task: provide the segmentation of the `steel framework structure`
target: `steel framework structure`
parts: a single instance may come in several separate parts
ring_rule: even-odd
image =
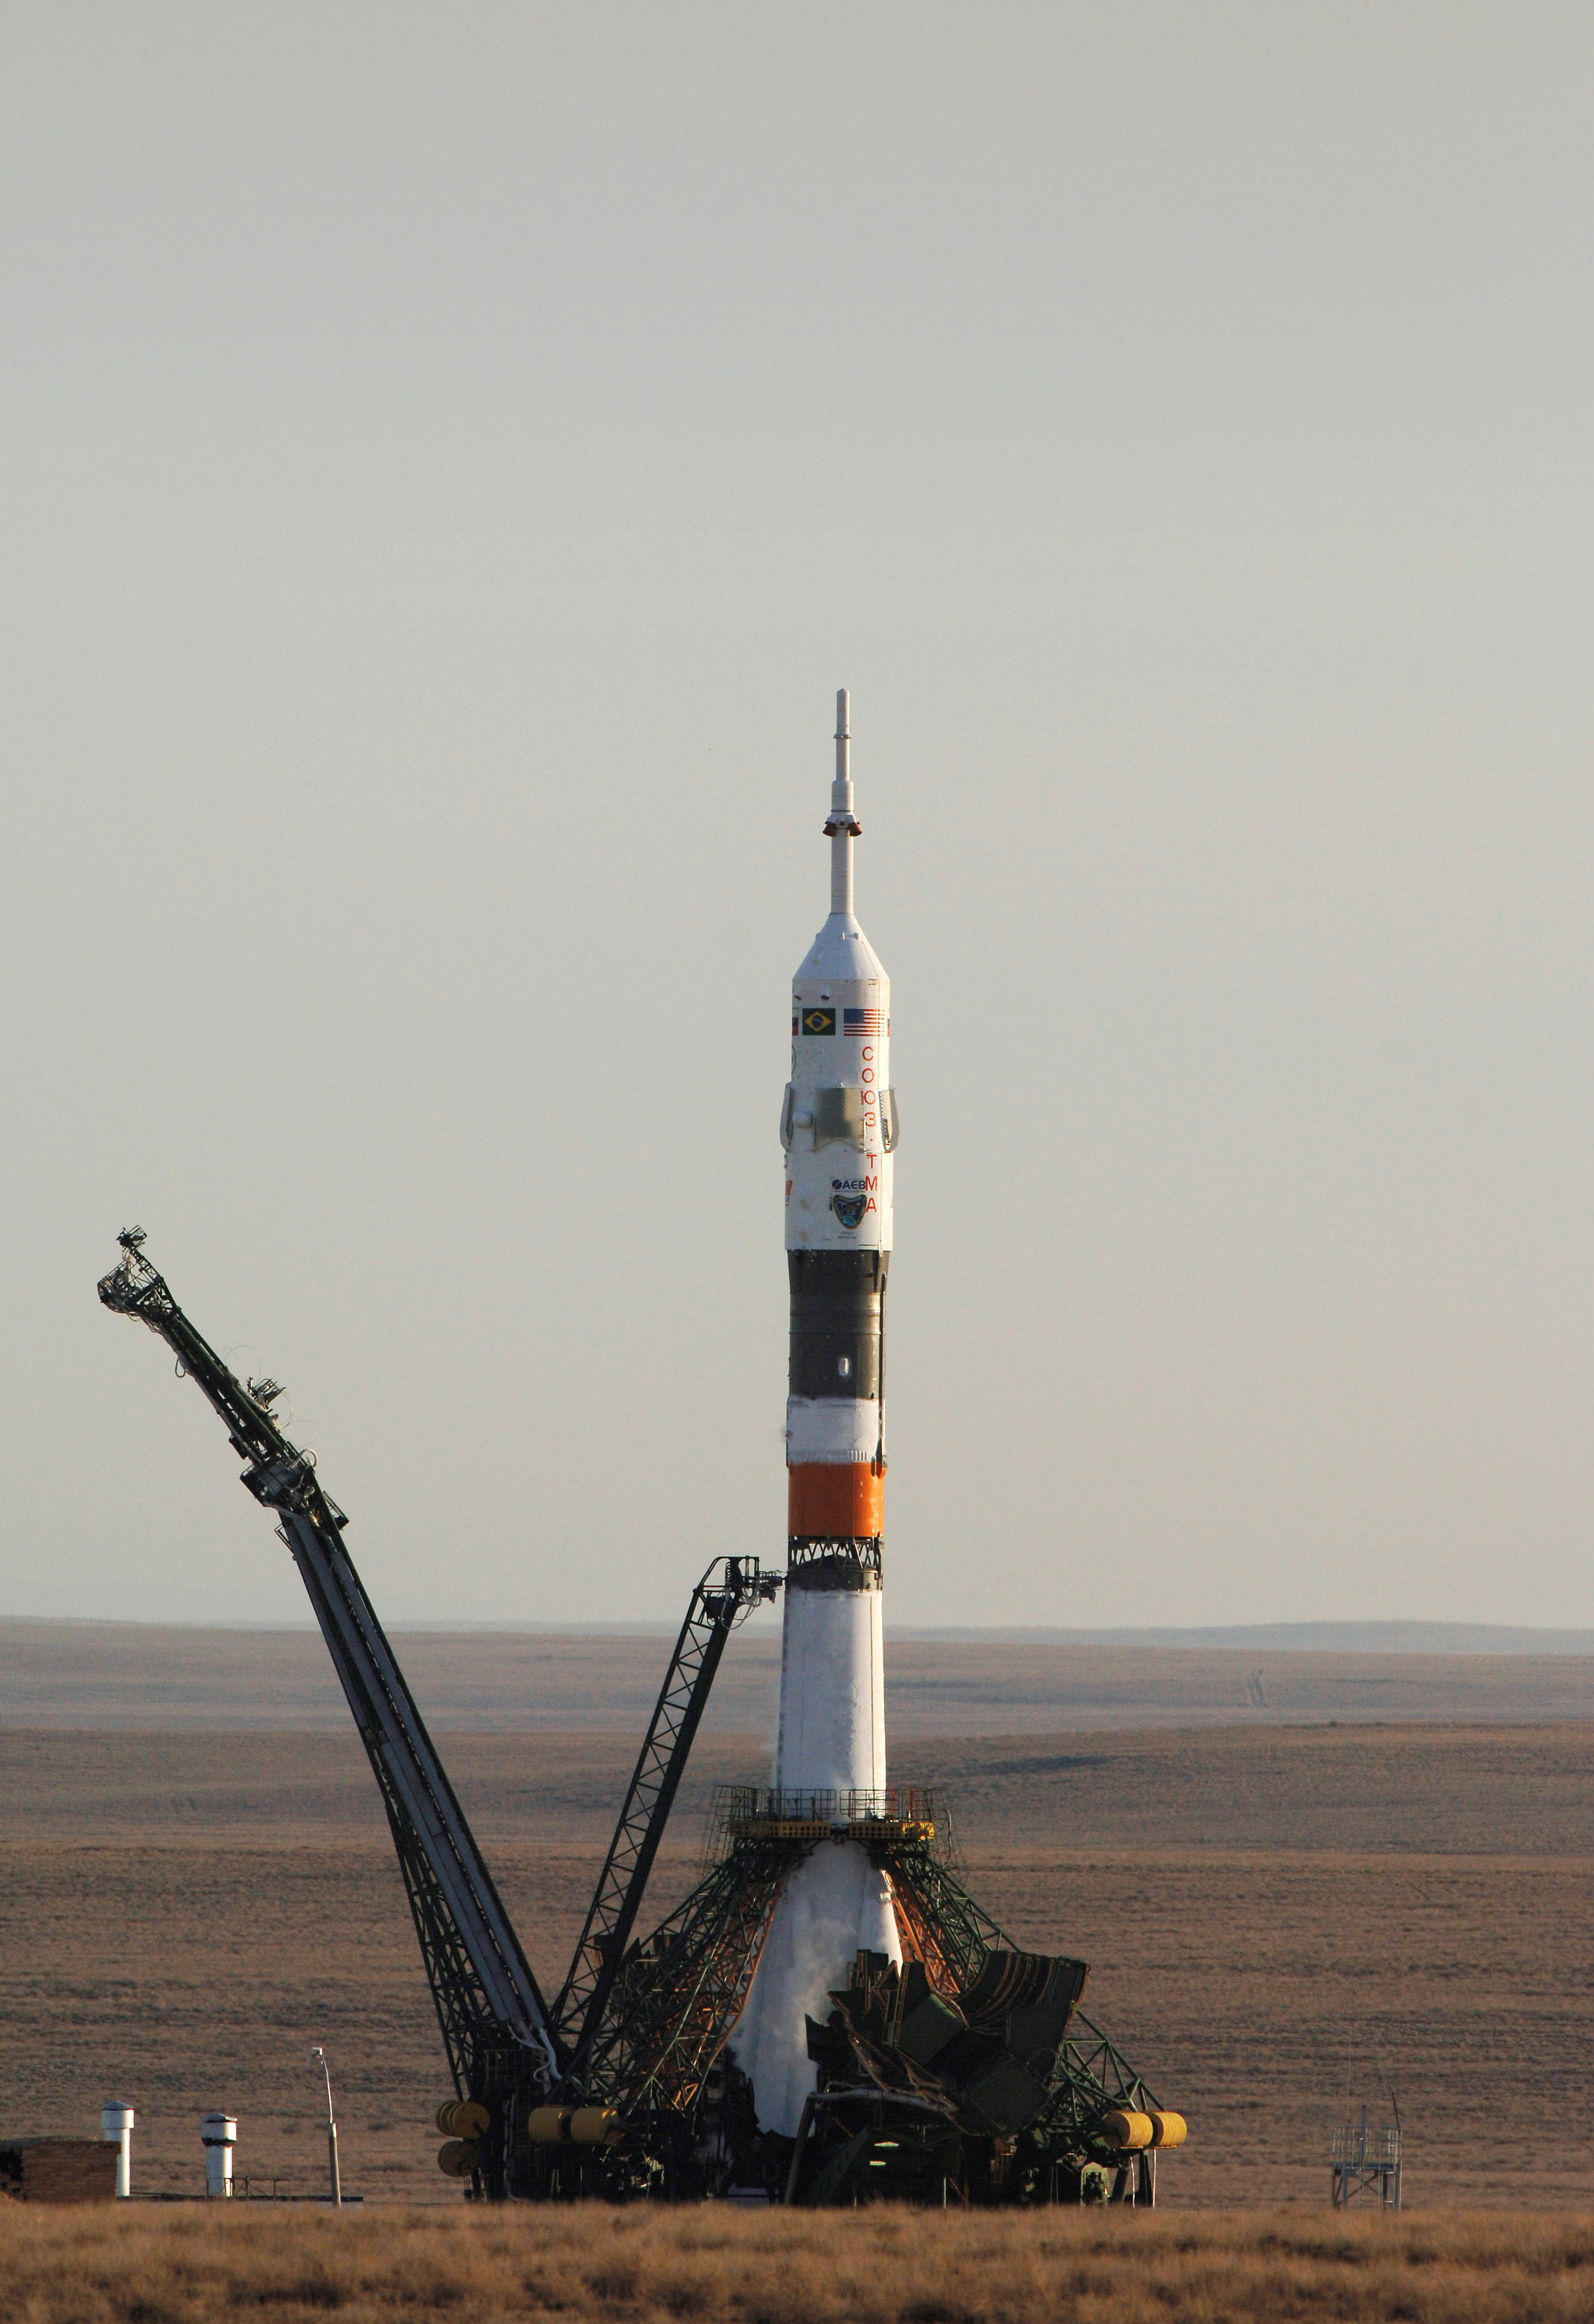
[[[1399,2126],[1369,2127],[1364,2107],[1359,2122],[1337,2125],[1332,2135],[1331,2163],[1331,2207],[1348,2208],[1369,2200],[1386,2209],[1401,2209],[1403,2203],[1402,2135]]]
[[[554,2006],[553,2016],[567,2044],[569,2073],[580,2080],[601,2027],[670,1811],[731,1630],[757,1605],[773,1600],[781,1579],[763,1572],[758,1560],[730,1557],[714,1560],[693,1592],[564,1987]]]
[[[290,1443],[270,1412],[281,1389],[271,1379],[241,1382],[184,1314],[164,1280],[143,1254],[143,1233],[134,1227],[119,1237],[123,1259],[97,1286],[104,1305],[141,1322],[164,1342],[222,1419],[234,1449],[245,1462],[242,1482],[279,1520],[278,1532],[294,1557],[371,1764],[386,1810],[456,2089],[486,2101],[522,2083],[551,2088],[565,2063],[547,2006],[453,1788],[342,1537],[348,1520],[318,1482],[312,1456]],[[489,2177],[500,2181],[502,2168],[489,2160]]]
[[[760,2135],[743,2076],[740,2127],[726,2128],[737,2072],[727,2055],[783,1885],[795,1866],[819,1846],[858,1843],[889,1879],[905,1952],[944,2015],[963,2025],[976,2051],[1000,2049],[985,2026],[1002,1993],[1053,1993],[1043,2088],[1030,2080],[1023,2170],[993,2169],[991,2200],[1055,2200],[1085,2171],[1117,2163],[1119,2200],[1133,2200],[1111,2117],[1156,2106],[1153,2092],[1101,2032],[1074,2008],[1084,1964],[1021,1952],[965,1889],[928,1791],[797,1794],[733,1786],[716,1796],[705,1872],[692,1894],[643,1941],[632,1935],[659,1846],[732,1628],[781,1585],[753,1559],[717,1559],[693,1591],[566,1981],[548,2008],[342,1536],[348,1520],[317,1480],[314,1456],[290,1443],[271,1410],[282,1390],[272,1379],[240,1380],[187,1318],[131,1228],[119,1238],[122,1259],[98,1286],[100,1300],[160,1336],[223,1421],[251,1494],[272,1513],[300,1573],[373,1771],[385,1808],[452,2075],[472,2135],[450,2135],[453,2162],[485,2196],[711,2192],[731,2172],[756,2167],[773,2197],[798,2184],[808,2122],[825,2118],[816,2176],[798,2200],[847,2200],[847,2186],[922,2194],[956,2149],[991,2148],[990,2118],[896,2047],[904,1986],[888,2034],[811,2029],[810,2041],[841,2043],[861,2083],[822,2083],[798,2145]],[[898,1973],[883,1958],[857,1965],[865,1987]],[[1138,2184],[1147,2192],[1152,2157],[1139,2157]]]

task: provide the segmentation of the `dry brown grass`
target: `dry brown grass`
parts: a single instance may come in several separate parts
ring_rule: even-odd
[[[929,2215],[884,2208],[863,2215],[737,2214],[714,2206],[679,2211],[389,2212],[380,2216],[143,2211],[137,2207],[0,2214],[0,2310],[8,2324],[195,2324],[260,2311],[284,2324],[336,2315],[349,2324],[557,2316],[566,2324],[699,2319],[705,2324],[1139,2324],[1319,2318],[1396,2324],[1569,2324],[1594,2310],[1594,2220],[1519,2216],[1294,2220],[1256,2212],[1195,2219],[1142,2214]]]

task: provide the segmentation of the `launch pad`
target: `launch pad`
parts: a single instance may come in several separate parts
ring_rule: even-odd
[[[791,1076],[780,1113],[790,1323],[786,1572],[768,1572],[755,1556],[717,1558],[693,1591],[567,1978],[551,2002],[542,1993],[343,1538],[348,1522],[272,1416],[280,1384],[237,1378],[192,1325],[129,1228],[99,1298],[160,1335],[223,1420],[250,1493],[272,1512],[299,1571],[381,1790],[456,2093],[438,2110],[440,2167],[475,2199],[733,2199],[813,2207],[883,2200],[981,2206],[1155,2201],[1157,2153],[1184,2143],[1185,2126],[1080,2009],[1086,1964],[1017,1946],[968,1893],[932,1793],[887,1784],[883,1652],[884,1350],[898,1109],[889,1077],[889,982],[852,912],[853,807],[845,693],[840,696],[830,816],[831,913],[793,981]],[[648,1935],[636,1933],[650,1877],[731,1630],[784,1592],[780,1725],[773,1787],[730,1787],[716,1797],[702,1878]]]
[[[99,1297],[159,1334],[222,1418],[253,1495],[279,1517],[353,1711],[385,1806],[457,2097],[439,2107],[440,2167],[476,2198],[694,2200],[720,2195],[811,2207],[886,2199],[982,2205],[1155,2200],[1156,2153],[1184,2141],[1184,2126],[1078,2006],[1086,1965],[1018,1947],[966,1891],[930,1790],[723,1788],[715,1796],[703,1878],[646,1937],[632,1935],[650,1874],[731,1628],[781,1587],[752,1560],[718,1560],[693,1592],[565,1986],[545,2001],[342,1536],[348,1522],[271,1416],[276,1383],[238,1380],[181,1310],[132,1228]],[[861,1949],[804,2033],[815,2078],[794,2136],[759,2125],[754,2089],[737,2061],[736,2036],[776,1913],[798,1866],[855,1849],[886,1886],[904,1958]]]

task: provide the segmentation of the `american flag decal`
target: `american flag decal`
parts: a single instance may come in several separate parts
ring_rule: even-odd
[[[878,1009],[847,1008],[843,1011],[844,1035],[857,1038],[880,1038],[887,1029],[885,1012]]]

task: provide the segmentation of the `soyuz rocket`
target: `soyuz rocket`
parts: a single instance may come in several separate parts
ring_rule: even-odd
[[[780,1116],[790,1312],[787,1418],[788,1559],[775,1787],[784,1812],[840,1823],[880,1809],[886,1786],[882,1619],[884,1311],[892,1234],[892,1178],[898,1114],[889,1074],[889,982],[853,911],[853,848],[860,833],[851,778],[847,692],[838,693],[834,777],[825,832],[831,848],[830,913],[792,982],[792,1066]],[[855,1840],[819,1847],[797,1866],[782,1891],[733,2046],[765,2130],[793,2136],[815,2075],[807,2053],[806,2018],[828,2021],[829,1997],[861,1948],[902,1960],[889,1881]]]

